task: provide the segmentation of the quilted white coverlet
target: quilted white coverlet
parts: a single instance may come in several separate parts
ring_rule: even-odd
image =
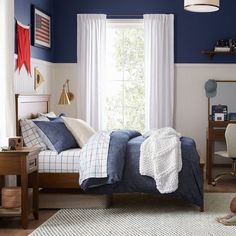
[[[98,131],[97,133],[93,135],[81,150],[80,163],[80,175],[79,182],[81,185],[83,181],[89,178],[103,178],[107,177],[107,162],[108,154],[110,139],[110,135],[111,131]]]
[[[156,186],[160,193],[170,193],[175,191],[178,187],[178,173],[182,168],[181,145],[180,139],[181,135],[172,128],[168,127],[160,129],[153,132],[151,136],[149,137],[142,143],[140,153],[140,161],[139,165],[140,169],[140,174],[148,176],[154,178]]]

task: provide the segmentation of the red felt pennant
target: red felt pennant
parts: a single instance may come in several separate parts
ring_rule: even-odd
[[[29,28],[26,28],[21,25],[18,22],[17,25],[17,44],[18,54],[17,63],[17,67],[19,70],[20,71],[23,64],[24,64],[29,75],[31,76],[30,56],[30,32]]]

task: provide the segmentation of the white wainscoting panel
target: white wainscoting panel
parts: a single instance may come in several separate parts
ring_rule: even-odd
[[[53,63],[48,62],[33,58],[31,60],[31,74],[32,76],[28,75],[28,74],[24,65],[22,67],[20,71],[16,68],[16,63],[17,55],[15,55],[15,68],[14,79],[15,93],[22,94],[51,94],[51,89],[53,78],[53,72],[54,74],[53,67]],[[45,80],[36,92],[36,90],[34,90],[34,68],[38,68],[40,72],[43,76]]]
[[[208,102],[207,98],[205,94],[204,84],[208,79],[225,80],[236,80],[236,64],[176,64],[176,72],[175,101],[175,128],[185,136],[193,137],[196,142],[198,151],[203,159],[206,155],[206,130],[208,123],[208,117],[207,119],[208,111]]]
[[[175,127],[182,135],[192,137],[196,142],[198,150],[202,158],[205,158],[206,152],[206,139],[207,117],[208,106],[204,88],[204,84],[208,79],[225,80],[236,80],[236,64],[175,64],[175,108],[174,119]],[[57,115],[62,112],[71,117],[77,117],[77,113],[78,81],[78,69],[76,63],[51,63],[35,59],[32,59],[32,76],[34,67],[38,67],[46,80],[38,92],[39,93],[47,93],[52,95],[51,100],[51,110],[55,111]],[[16,71],[14,76],[16,93],[22,93],[27,94],[37,93],[34,89],[34,85],[33,78],[30,78],[27,74],[25,68],[22,68],[21,73]],[[58,105],[58,102],[62,88],[62,86],[66,79],[70,79],[70,89],[74,94],[75,98],[70,105]]]

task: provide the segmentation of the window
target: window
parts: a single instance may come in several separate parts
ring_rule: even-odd
[[[107,129],[121,128],[134,129],[141,131],[144,131],[145,117],[144,113],[145,101],[144,65],[144,32],[143,21],[123,20],[108,22],[107,27],[106,69],[107,73],[104,85],[103,110],[103,127]]]

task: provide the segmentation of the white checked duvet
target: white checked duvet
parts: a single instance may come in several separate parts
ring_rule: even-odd
[[[86,145],[81,149],[80,160],[80,177],[79,182],[80,184],[85,180],[89,178],[103,178],[107,177],[107,162],[108,154],[110,139],[110,135],[111,131],[99,131],[91,137]]]
[[[79,163],[81,151],[81,149],[77,148],[73,149],[71,149],[64,151],[59,154],[57,154],[57,152],[49,150],[43,151],[42,150],[39,154],[39,173],[79,173]]]

